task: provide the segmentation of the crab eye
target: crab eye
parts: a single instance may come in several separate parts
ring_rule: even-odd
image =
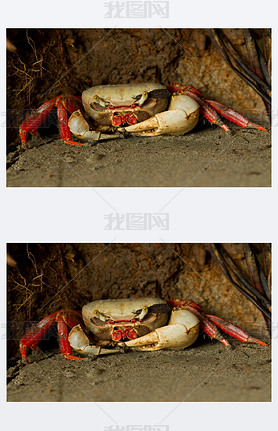
[[[141,96],[137,103],[138,103],[139,107],[140,106],[147,100],[148,96],[148,92],[146,91],[144,91]]]
[[[101,99],[98,95],[94,95],[93,97],[93,101],[98,104],[102,106],[103,107],[107,106],[106,105],[105,101]]]
[[[146,306],[144,306],[141,311],[139,315],[137,317],[140,321],[145,317],[148,312],[148,307]]]
[[[93,316],[96,318],[100,319],[100,320],[105,322],[106,321],[106,317],[97,310],[94,310],[93,312]]]

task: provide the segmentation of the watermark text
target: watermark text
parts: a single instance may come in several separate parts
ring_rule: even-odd
[[[156,229],[163,230],[169,230],[169,213],[111,213],[103,215],[106,223],[104,230],[152,230]]]
[[[111,1],[104,3],[104,7],[106,8],[106,12],[103,18],[151,18],[155,16],[162,18],[169,18],[169,1],[164,1],[154,0],[152,1],[148,0],[145,1]]]
[[[123,425],[125,426],[119,425],[112,425],[104,428],[104,431],[169,431],[169,425]]]

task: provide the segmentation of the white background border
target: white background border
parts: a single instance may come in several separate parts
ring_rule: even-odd
[[[5,189],[5,128],[1,123],[1,169],[0,175],[1,209],[1,303],[1,324],[5,324],[5,242],[112,242],[160,242],[160,238],[167,242],[273,242],[274,267],[277,268],[277,203],[277,127],[273,129],[273,185],[272,189],[260,188],[186,188],[164,209],[170,213],[170,231],[126,231],[120,232],[104,231],[104,214],[111,212],[111,208],[91,189],[48,189]],[[119,425],[134,424],[156,424],[177,405],[175,410],[164,423],[170,426],[170,431],[178,431],[186,428],[211,430],[220,429],[230,430],[247,428],[253,431],[272,430],[277,423],[274,413],[278,406],[276,397],[269,403],[100,403],[69,403],[5,403],[5,341],[2,336],[0,361],[1,365],[1,409],[3,425],[11,430],[20,429],[24,431],[35,426],[42,430],[48,430],[53,427],[64,429],[84,427],[89,429],[103,431],[105,427],[113,424],[98,406],[109,413]],[[30,27],[42,28],[57,27],[79,28],[142,27],[188,28],[227,27],[273,27],[273,45],[277,52],[277,3],[273,1],[244,1],[235,0],[231,2],[199,0],[195,2],[170,0],[170,19],[105,19],[104,1],[60,2],[50,0],[46,2],[16,1],[1,4],[1,122],[4,123],[5,103],[5,28]],[[181,189],[149,188],[144,189],[122,188],[102,188],[97,190],[122,213],[133,212],[157,212],[165,202],[173,197]],[[273,111],[277,112],[277,85],[274,80]],[[273,60],[273,68],[276,72],[277,54]],[[274,340],[274,355],[277,349],[277,340]],[[274,322],[278,322],[277,312],[274,316]],[[275,272],[272,280],[275,286]],[[277,376],[274,368],[273,377]]]

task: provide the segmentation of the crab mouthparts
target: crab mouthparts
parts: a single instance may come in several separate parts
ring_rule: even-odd
[[[137,122],[137,120],[134,114],[127,113],[125,114],[115,114],[112,119],[112,125],[118,127],[122,125],[123,126],[127,124],[130,125],[136,124]]]
[[[126,339],[133,339],[137,338],[137,335],[134,329],[132,328],[127,328],[125,329],[118,329],[113,331],[112,336],[112,340],[114,341],[118,341]]]

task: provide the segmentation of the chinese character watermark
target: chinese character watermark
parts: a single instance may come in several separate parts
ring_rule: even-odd
[[[277,110],[273,110],[272,113],[272,127],[277,127],[278,123],[278,112]]]
[[[15,321],[9,321],[6,323],[1,323],[1,334],[0,339],[7,340],[20,341],[25,334],[30,330],[36,328],[40,321],[25,322],[19,321],[21,322]],[[53,336],[57,339],[57,327],[52,325],[47,333],[43,334],[41,340],[48,340]]]
[[[169,230],[169,213],[127,213],[123,214],[117,213],[111,213],[103,216],[106,221],[105,230],[152,230],[156,229],[163,230]]]
[[[147,1],[111,1],[104,3],[104,7],[107,9],[104,18],[152,18],[153,16],[157,16],[163,18],[169,18],[169,1],[163,1],[155,0],[151,1],[149,0]]]
[[[119,425],[112,425],[104,428],[104,431],[169,431],[169,425],[123,425],[125,426]]]

